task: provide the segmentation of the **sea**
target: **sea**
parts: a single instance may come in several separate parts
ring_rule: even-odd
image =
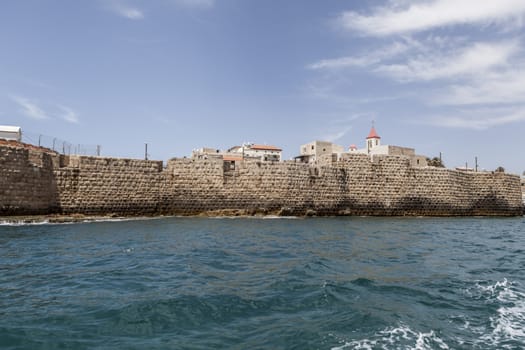
[[[0,349],[408,349],[525,349],[525,218],[414,218],[339,217],[321,218],[206,218],[166,217],[150,219],[115,220],[66,224],[21,224],[4,222],[0,224]]]

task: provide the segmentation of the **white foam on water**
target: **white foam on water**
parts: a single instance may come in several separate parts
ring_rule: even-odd
[[[501,281],[497,281],[493,283],[488,283],[485,281],[477,281],[475,287],[465,292],[474,299],[484,300],[486,304],[499,305],[495,314],[489,317],[490,326],[478,327],[468,327],[470,331],[479,336],[479,340],[475,343],[478,345],[490,345],[499,348],[515,348],[515,346],[510,344],[504,344],[513,341],[520,343],[525,343],[525,292],[520,290],[518,282],[509,281],[505,278]],[[466,326],[470,326],[467,320]]]
[[[296,216],[287,216],[269,215],[268,215],[260,217],[263,219],[300,219],[300,217]]]
[[[478,282],[476,284],[476,288],[482,292],[482,293],[487,294],[493,297],[498,295],[499,294],[501,290],[503,290],[507,288],[511,285],[505,277],[502,282],[498,281],[491,285],[483,285]]]
[[[103,218],[87,219],[79,221],[81,223],[102,222],[117,222],[134,221],[151,220],[155,218],[143,217],[131,217],[125,218],[121,217],[123,218]]]
[[[267,219],[272,219],[270,220],[277,219],[275,220],[283,219],[287,220],[288,219],[299,219],[302,217],[294,216],[289,216],[267,215],[243,215],[233,216],[222,215],[218,216],[210,216],[206,218],[215,219],[255,219],[257,220],[262,219],[266,220]]]
[[[436,346],[440,349],[449,349],[448,345],[440,338],[435,335],[434,331],[431,331],[427,333],[419,333],[414,349],[420,350],[433,349],[437,349]]]
[[[490,321],[492,332],[485,334],[480,338],[484,341],[496,345],[503,343],[501,342],[512,341],[525,342],[525,293],[518,290],[516,283],[508,282],[505,278],[503,282],[496,282],[494,285],[486,287],[485,290],[490,292],[492,295],[501,305],[497,310],[497,315],[490,317]]]
[[[376,333],[370,338],[355,340],[347,342],[340,346],[331,348],[333,350],[356,349],[370,350],[380,348],[385,350],[396,349],[430,350],[435,349],[449,349],[449,346],[431,330],[425,333],[421,332],[417,332],[405,325],[402,324],[397,327],[389,327]]]
[[[47,225],[66,225],[87,223],[110,222],[142,221],[147,220],[152,220],[165,218],[168,216],[160,216],[158,217],[107,217],[109,218],[101,217],[89,217],[82,219],[74,220],[70,220],[66,217],[64,220],[60,221],[61,220],[56,221],[54,220],[50,222],[49,219],[37,220],[33,221],[29,220],[0,220],[0,226],[24,226]]]
[[[5,220],[0,220],[0,226],[25,226],[44,225],[49,224],[49,220],[35,221],[30,222],[21,220],[19,221]]]

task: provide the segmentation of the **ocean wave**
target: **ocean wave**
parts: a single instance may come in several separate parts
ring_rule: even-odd
[[[412,330],[408,325],[401,324],[396,327],[388,327],[376,333],[368,338],[344,342],[343,345],[330,348],[333,350],[356,349],[370,350],[379,348],[387,350],[390,349],[398,349],[402,347],[406,349],[422,350],[441,349],[450,349],[448,345],[432,329],[428,332],[419,332]]]
[[[494,309],[493,314],[486,321],[484,326],[471,326],[471,322],[467,320],[464,328],[479,336],[479,340],[475,343],[478,346],[484,346],[489,345],[499,348],[513,349],[525,343],[525,293],[517,282],[508,280],[505,278],[501,281],[492,282],[486,281],[477,281],[474,287],[470,288],[465,291],[468,296],[475,300],[482,301],[485,305],[490,306]],[[479,323],[479,320],[472,320],[472,323]]]
[[[501,282],[497,282],[492,285],[484,286],[479,286],[480,289],[488,294],[497,301],[498,306],[496,315],[490,317],[490,325],[492,332],[479,337],[483,342],[510,348],[514,345],[505,343],[512,342],[525,342],[525,293],[518,289],[518,284],[515,282],[509,282],[506,278]]]

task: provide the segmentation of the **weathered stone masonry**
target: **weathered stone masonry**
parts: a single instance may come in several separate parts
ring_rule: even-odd
[[[488,172],[470,173],[447,169],[411,167],[408,159],[402,157],[378,156],[371,161],[366,155],[352,154],[346,161],[327,166],[314,166],[291,162],[272,163],[260,162],[239,162],[233,170],[225,166],[221,160],[171,159],[164,168],[162,162],[126,159],[78,156],[64,156],[10,146],[0,146],[0,215],[17,215],[50,213],[102,215],[144,215],[175,214],[192,215],[207,212],[222,214],[337,215],[427,215],[438,216],[461,215],[522,215],[522,202],[519,176]]]
[[[46,214],[57,210],[56,200],[57,194],[53,162],[57,162],[60,158],[44,152],[18,147],[12,147],[0,145],[0,215],[13,215]]]

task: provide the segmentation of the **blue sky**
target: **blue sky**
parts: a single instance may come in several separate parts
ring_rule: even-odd
[[[433,157],[441,152],[447,166],[473,165],[476,155],[480,168],[492,170],[501,165],[508,171],[521,174],[525,169],[523,151],[525,147],[525,2],[521,0],[480,1],[476,0],[367,1],[331,0],[103,0],[81,1],[53,0],[2,1],[0,16],[0,124],[19,125],[30,135],[41,134],[79,144],[102,145],[102,155],[142,158],[146,141],[151,158],[163,160],[190,155],[192,149],[206,146],[224,149],[247,141],[282,146],[286,159],[298,155],[300,145],[316,139],[333,141],[346,147],[354,143],[362,147],[373,120],[384,144],[414,147],[418,153]]]

